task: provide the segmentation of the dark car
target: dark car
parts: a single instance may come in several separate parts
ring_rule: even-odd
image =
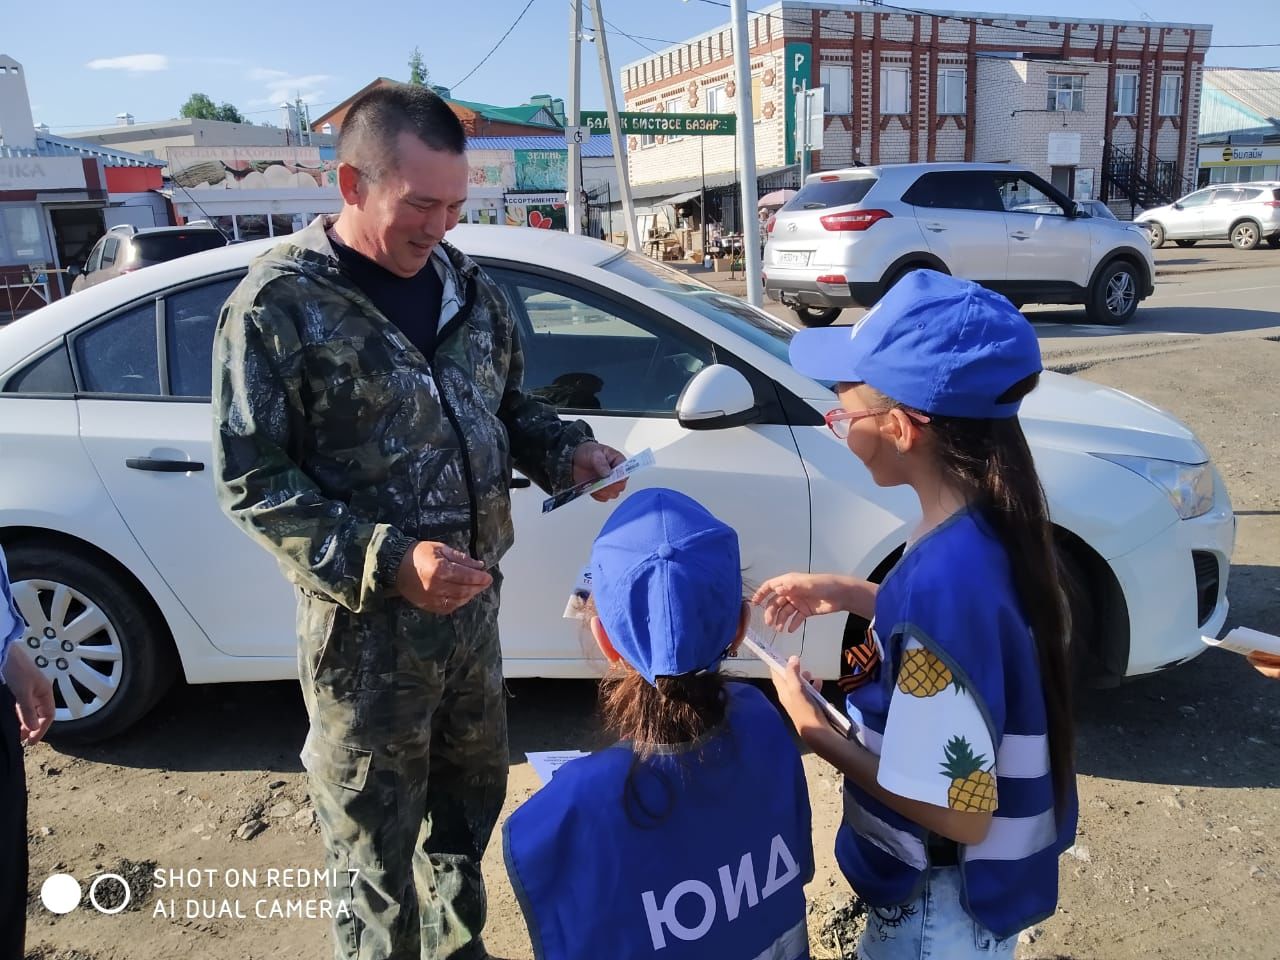
[[[125,225],[112,228],[94,246],[81,273],[76,276],[72,286],[73,293],[118,275],[191,254],[223,246],[228,242],[225,236],[213,226],[190,225],[175,227],[139,228]]]

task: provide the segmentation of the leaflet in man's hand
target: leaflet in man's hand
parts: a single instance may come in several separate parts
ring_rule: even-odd
[[[1203,635],[1202,640],[1207,646],[1228,650],[1243,655],[1258,652],[1280,657],[1280,637],[1245,627],[1236,627],[1220,640]]]
[[[583,482],[560,492],[544,500],[541,511],[545,514],[559,508],[584,495],[590,494],[624,480],[640,469],[654,465],[655,461],[653,452],[649,447],[628,459],[614,468],[608,476]]]

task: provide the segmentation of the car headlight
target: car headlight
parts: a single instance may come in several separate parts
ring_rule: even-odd
[[[1214,471],[1210,462],[1194,464],[1175,461],[1127,455],[1093,453],[1095,457],[1108,461],[1136,473],[1164,492],[1181,519],[1191,519],[1207,513],[1213,506],[1215,495]]]

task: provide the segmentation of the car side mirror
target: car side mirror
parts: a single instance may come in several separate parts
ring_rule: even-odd
[[[1180,210],[1184,209],[1183,203],[1179,202],[1174,202],[1172,205],[1173,209]]]
[[[713,364],[701,370],[684,386],[676,405],[677,421],[688,430],[714,430],[740,426],[759,420],[761,412],[755,401],[754,391],[745,376],[738,370],[723,364]]]
[[[1084,206],[1079,203],[1073,203],[1072,208],[1072,216],[1075,218],[1089,218],[1092,216]]]

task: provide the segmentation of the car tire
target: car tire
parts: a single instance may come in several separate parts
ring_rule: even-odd
[[[35,621],[18,641],[31,656],[45,659],[36,663],[53,682],[56,710],[55,721],[47,737],[53,742],[88,743],[112,737],[141,719],[170,687],[178,666],[168,636],[133,584],[99,560],[72,549],[28,542],[15,544],[7,551],[10,577],[19,606],[25,617]],[[81,625],[70,637],[67,628]]]
[[[792,308],[799,322],[806,327],[823,327],[831,325],[840,316],[842,309],[837,307],[827,308],[816,308],[801,306]]]
[[[1174,241],[1179,248],[1191,248],[1195,246],[1198,241],[1194,239],[1179,239]]]
[[[1261,241],[1261,230],[1258,224],[1251,220],[1243,220],[1232,226],[1229,236],[1233,247],[1240,250],[1255,250]]]
[[[1274,249],[1276,248],[1280,248],[1280,235],[1274,235],[1267,238],[1267,242],[1268,246]]]
[[[1166,240],[1165,230],[1161,224],[1150,220],[1147,224],[1148,238],[1150,245],[1154,249],[1158,249],[1162,247]]]
[[[1140,297],[1140,272],[1138,267],[1126,260],[1116,260],[1107,265],[1098,273],[1088,294],[1086,309],[1089,318],[1094,324],[1113,325],[1123,325],[1131,319],[1137,308]]]

